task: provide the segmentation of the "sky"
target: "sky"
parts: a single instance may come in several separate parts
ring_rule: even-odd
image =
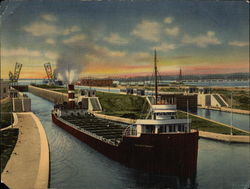
[[[249,72],[249,3],[242,1],[167,1],[156,0],[152,1],[134,0],[121,1],[61,0],[36,0],[31,1],[11,0],[1,2],[1,78],[8,78],[9,71],[13,71],[16,62],[24,64],[19,78],[45,78],[46,74],[43,65],[49,61],[59,77],[64,77],[68,69],[75,78],[82,77],[127,77],[143,75],[152,75],[153,70],[154,50],[157,49],[158,67],[160,74],[177,75],[181,67],[183,75],[189,75],[223,73]]]

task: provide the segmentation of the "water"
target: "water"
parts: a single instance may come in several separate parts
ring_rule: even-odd
[[[214,110],[210,110],[198,108],[197,113],[197,115],[213,120],[224,123],[230,125],[231,125],[231,113],[229,112],[225,112]],[[250,124],[249,126],[250,120],[248,119],[250,119],[249,115],[234,113],[232,113],[233,123],[232,125],[241,129],[248,131],[250,131]]]
[[[75,88],[78,89],[91,89],[89,88],[96,90],[96,91],[105,92],[120,93],[120,89],[109,88],[95,87],[83,86],[75,85]]]
[[[120,164],[105,157],[63,130],[52,123],[50,113],[53,107],[52,103],[32,94],[28,93],[32,100],[32,111],[39,117],[45,128],[49,142],[51,155],[51,188],[69,189],[90,188],[103,189],[136,188],[174,188],[176,185],[175,178],[171,178],[161,175],[149,175],[136,170],[127,168]],[[201,139],[199,140],[198,163],[196,182],[195,187],[190,187],[184,184],[179,184],[180,188],[206,188],[212,189],[217,188],[244,188],[249,181],[250,176],[249,161],[250,145],[246,144],[231,144]]]
[[[197,82],[184,82],[184,84],[189,85],[191,85],[203,87],[216,87],[214,86],[219,87],[242,87],[246,88],[248,87],[249,89],[249,81],[204,81],[200,82],[201,81]]]
[[[43,84],[43,80],[45,79],[19,79],[18,81],[18,85],[28,85],[32,83],[39,84]]]

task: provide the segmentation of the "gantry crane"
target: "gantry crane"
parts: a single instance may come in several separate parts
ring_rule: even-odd
[[[55,79],[55,77],[53,73],[52,68],[50,63],[45,63],[44,66],[47,76],[49,83],[53,83]]]
[[[16,62],[14,70],[14,75],[10,70],[9,73],[9,79],[11,83],[17,83],[19,78],[22,66],[22,64]]]

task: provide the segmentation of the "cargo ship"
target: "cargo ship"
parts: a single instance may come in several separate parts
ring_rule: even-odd
[[[177,113],[175,99],[169,99],[168,103],[161,104],[157,90],[157,68],[156,64],[157,60],[155,51],[155,97],[145,97],[150,105],[150,110],[146,118],[136,120],[132,123],[123,122],[119,119],[100,118],[96,112],[101,111],[101,105],[93,90],[80,90],[77,99],[75,95],[73,83],[68,85],[68,101],[61,104],[56,104],[52,113],[52,119],[54,123],[107,157],[111,159],[119,162],[128,167],[133,168],[152,173],[156,173],[165,174],[171,176],[178,176],[186,178],[193,178],[196,173],[197,165],[198,141],[198,131],[191,130],[191,119],[178,119],[176,113]]]

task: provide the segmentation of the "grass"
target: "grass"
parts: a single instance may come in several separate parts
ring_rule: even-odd
[[[184,92],[184,88],[178,87],[169,87],[167,88],[161,88],[160,91],[165,92]]]
[[[12,124],[13,122],[12,107],[12,103],[9,101],[5,103],[1,103],[0,106],[1,113],[0,114],[0,128],[3,128],[8,126]]]
[[[57,88],[65,88],[62,86],[57,86],[42,84],[30,84],[33,86],[46,89],[51,89],[54,88],[52,89]]]
[[[0,163],[1,170],[1,174],[4,169],[8,161],[15,146],[17,141],[19,130],[15,128],[16,129],[8,129],[1,131],[0,132],[0,139],[1,137],[0,144],[1,148],[0,149],[0,159],[1,165]]]
[[[146,113],[137,112],[125,111],[119,111],[111,112],[107,111],[105,112],[100,112],[103,114],[107,115],[120,117],[132,119],[141,119],[146,117]]]
[[[68,93],[68,89],[66,88],[56,88],[52,90],[54,91],[64,93]],[[76,91],[76,93],[77,93],[77,92]]]
[[[111,93],[97,92],[97,96],[98,96],[103,109],[103,113],[107,115],[110,115],[122,117],[135,119],[143,117],[147,113],[148,107],[149,109],[148,104],[145,99],[145,98],[139,96],[115,94]]]
[[[191,128],[197,130],[210,132],[224,134],[230,134],[231,128],[227,127],[223,125],[219,124],[206,120],[196,117],[192,115],[189,115],[189,118],[192,119]],[[249,135],[245,132],[239,131],[240,130],[233,129],[233,135]],[[187,116],[186,114],[182,112],[178,112],[177,114],[178,118],[187,118]]]

